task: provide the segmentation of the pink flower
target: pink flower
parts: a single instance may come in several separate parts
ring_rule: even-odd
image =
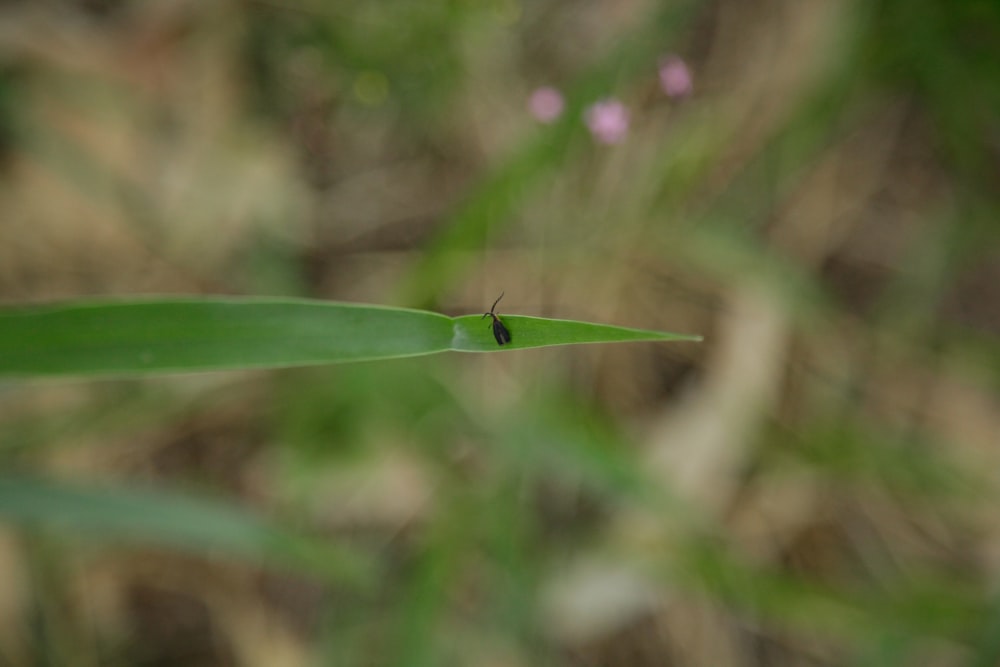
[[[584,119],[587,126],[596,140],[606,144],[615,144],[621,142],[627,134],[629,125],[628,109],[618,100],[610,98],[593,103],[585,112]]]
[[[536,120],[543,123],[550,123],[557,119],[562,113],[564,108],[564,101],[560,92],[552,87],[539,87],[531,95],[529,101],[529,110]]]
[[[692,92],[692,79],[690,71],[685,62],[679,56],[671,55],[660,60],[659,75],[661,86],[666,95],[672,98],[684,98]]]

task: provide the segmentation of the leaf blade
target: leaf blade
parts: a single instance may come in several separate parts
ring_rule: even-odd
[[[511,341],[502,346],[502,350],[527,349],[560,345],[621,342],[684,341],[696,342],[702,340],[701,336],[663,332],[572,320],[513,315],[504,315],[501,319],[510,333]],[[455,335],[450,348],[455,351],[468,352],[489,352],[501,349],[496,343],[489,327],[483,326],[479,317],[471,315],[455,317]]]
[[[103,487],[21,476],[3,475],[0,479],[0,517],[20,525],[35,527],[49,527],[76,533],[98,542],[154,545],[187,552],[230,556],[284,566],[321,575],[367,584],[373,577],[372,565],[357,552],[292,531],[239,506],[219,500],[165,491],[122,486]]]
[[[97,374],[259,368],[407,357],[448,350],[452,325],[448,317],[435,313],[398,308],[294,299],[201,299],[189,298],[112,302],[85,302],[0,310],[0,375]]]
[[[111,301],[88,301],[0,308],[0,377],[119,375],[284,367],[400,358],[449,351],[486,352],[499,350],[490,323],[484,323],[480,314],[452,318],[433,312],[382,306],[301,299],[188,297]],[[504,314],[501,319],[513,338],[502,350],[584,343],[646,341],[698,341],[701,337],[583,322]]]

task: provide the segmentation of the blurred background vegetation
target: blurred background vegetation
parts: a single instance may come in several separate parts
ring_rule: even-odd
[[[575,318],[706,335],[705,343],[573,347],[319,368],[94,381],[6,382],[0,393],[0,665],[318,665],[997,665],[1000,649],[1000,7],[994,0],[679,0],[322,2],[318,0],[136,2],[0,2],[0,295],[5,303],[149,293],[290,295],[432,308],[451,314],[482,312],[505,289],[504,312]],[[594,142],[580,119],[587,104],[613,96],[630,109],[630,134],[617,146]],[[667,53],[682,56],[694,74],[694,94],[671,100],[659,87],[656,67]],[[529,94],[543,84],[563,91],[567,109],[555,124],[539,124],[526,109]]]

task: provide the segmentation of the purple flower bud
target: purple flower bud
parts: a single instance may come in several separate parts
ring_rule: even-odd
[[[621,102],[612,98],[595,102],[585,111],[584,120],[591,133],[597,141],[607,144],[615,144],[621,142],[627,134],[629,126],[628,110]]]
[[[540,87],[533,91],[529,100],[529,109],[534,118],[540,122],[545,123],[550,123],[557,119],[562,113],[564,108],[564,102],[561,93],[557,90],[551,87]]]
[[[661,86],[666,95],[672,98],[680,98],[688,96],[692,91],[692,79],[690,71],[685,62],[679,56],[671,55],[660,60],[659,75]]]

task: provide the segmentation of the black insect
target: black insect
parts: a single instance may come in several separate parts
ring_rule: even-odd
[[[492,318],[492,328],[494,336],[499,346],[506,344],[511,342],[511,335],[498,316],[494,312],[495,307],[503,297],[503,291],[500,296],[494,303],[490,311],[484,314],[482,320],[488,316]]]

